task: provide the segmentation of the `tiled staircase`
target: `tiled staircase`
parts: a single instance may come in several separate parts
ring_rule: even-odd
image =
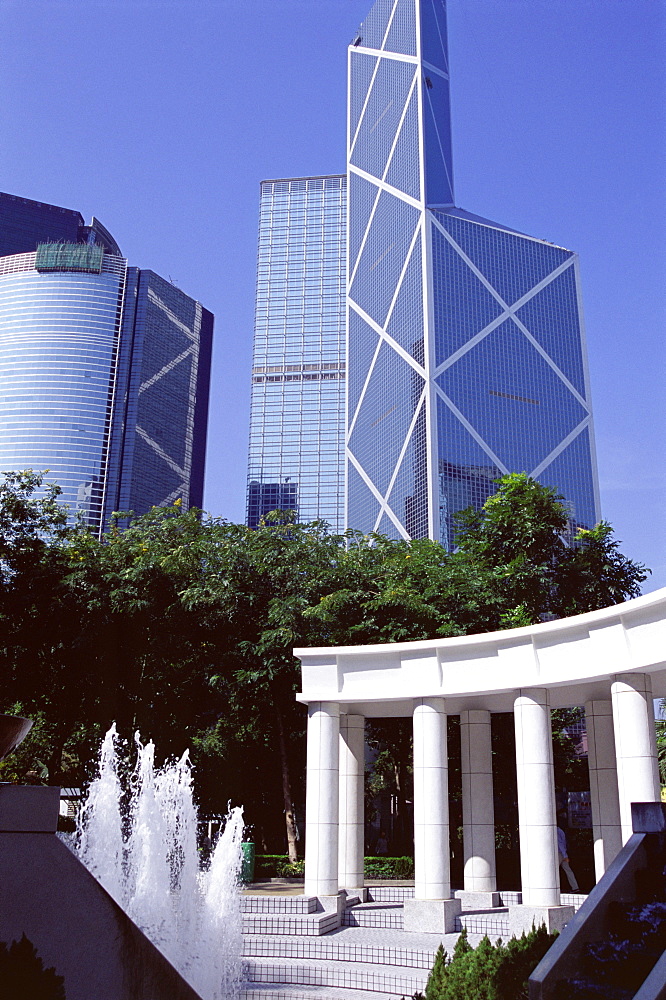
[[[365,904],[357,897],[348,897],[340,928],[337,913],[319,911],[316,897],[244,896],[244,985],[240,1000],[400,1000],[424,989],[439,941],[428,935],[406,935],[402,930],[402,899],[414,889],[382,889]]]
[[[282,896],[278,895],[262,896],[246,896],[242,899],[244,935],[280,935],[319,936],[330,932],[338,927],[338,913],[318,909],[318,899],[313,896]],[[351,905],[360,900],[356,897],[347,901]]]
[[[440,940],[450,953],[459,934],[444,935],[405,933],[403,929],[403,901],[414,894],[413,886],[382,886],[368,888],[368,902],[362,902],[356,897],[348,897],[340,928],[337,913],[319,911],[317,897],[264,895],[243,897],[244,915],[244,984],[240,1000],[403,1000],[424,989]],[[477,943],[485,932],[494,940],[497,936],[508,937],[508,905],[520,902],[519,894],[509,893],[501,900],[504,905],[493,910],[462,913],[458,919],[456,931],[466,926],[471,943]]]

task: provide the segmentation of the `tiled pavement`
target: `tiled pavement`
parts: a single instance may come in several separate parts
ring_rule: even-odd
[[[314,921],[337,921],[335,914],[315,912],[316,900],[294,892],[294,885],[284,886],[289,895],[282,895],[283,886],[271,884],[258,888],[252,887],[244,895],[244,986],[240,1000],[401,1000],[423,990],[440,940],[450,952],[459,935],[406,934],[402,929],[402,899],[413,894],[412,886],[370,887],[371,902],[349,907],[345,914],[346,925],[328,932],[321,924],[314,930]],[[359,914],[358,920],[349,919],[354,912]]]
[[[423,991],[440,941],[451,954],[459,933],[445,935],[405,933],[402,929],[403,899],[414,894],[410,885],[369,886],[369,902],[351,906],[345,911],[343,927],[330,930],[330,925],[337,922],[336,915],[315,911],[316,899],[302,895],[302,886],[272,884],[259,889],[253,886],[243,895],[244,921],[244,985],[240,1000],[397,1000],[408,999],[417,991]],[[458,920],[458,929],[467,928],[470,943],[477,944],[486,932],[493,941],[497,937],[508,938],[508,905],[520,902],[520,893],[502,893],[503,906],[493,910],[466,912]],[[563,902],[580,904],[584,898],[563,895]]]
[[[268,939],[245,938],[244,963],[247,983],[241,995],[242,1000],[328,1000],[399,1000],[411,997],[416,990],[423,991],[440,941],[451,952],[458,935],[411,934],[378,928],[340,928],[323,938],[275,937]],[[472,936],[472,944],[480,939]]]

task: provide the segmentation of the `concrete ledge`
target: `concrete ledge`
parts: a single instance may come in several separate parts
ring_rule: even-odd
[[[662,833],[666,832],[666,803],[660,802],[648,802],[642,803],[631,802],[632,827],[633,833]]]
[[[455,932],[456,917],[461,913],[461,903],[459,899],[436,899],[432,900],[414,899],[404,899],[404,931],[409,932],[440,933],[446,934]]]
[[[665,951],[632,1000],[666,1000],[666,950]]]
[[[461,907],[463,911],[469,911],[485,909],[493,909],[501,906],[499,891],[476,891],[456,890],[454,894],[454,898],[461,900]]]
[[[646,834],[634,833],[611,864],[601,879],[592,890],[582,907],[578,910],[533,972],[529,979],[529,1000],[548,1000],[557,981],[575,973],[579,966],[581,954],[586,943],[595,939],[602,930],[610,902],[618,897],[632,902],[635,897],[635,872],[647,863],[645,844]]]
[[[560,932],[567,923],[573,918],[575,911],[573,906],[542,906],[520,905],[508,907],[509,921],[509,930],[511,935],[518,937],[523,933],[529,933],[533,926],[538,927],[543,923],[549,933]]]
[[[0,833],[55,833],[57,829],[60,797],[60,788],[53,786],[22,786],[7,784],[0,784]]]
[[[20,940],[23,932],[33,944],[46,967],[54,967],[57,974],[64,977],[67,1000],[199,1000],[199,996],[72,853],[54,834],[14,832],[0,833],[0,941]],[[27,787],[29,793],[53,792],[58,789]]]
[[[340,890],[337,894],[331,895],[320,895],[317,897],[318,903],[318,910],[329,914],[333,913],[337,914],[338,922],[339,927],[346,908],[347,894],[345,890]]]

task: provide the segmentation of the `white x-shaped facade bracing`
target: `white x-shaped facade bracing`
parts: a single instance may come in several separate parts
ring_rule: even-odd
[[[348,144],[348,295],[347,526],[403,538],[431,536],[451,545],[455,511],[470,505],[480,506],[493,490],[493,480],[508,471],[524,471],[565,494],[574,524],[592,525],[600,516],[576,254],[454,208],[444,0],[379,0],[350,48]]]

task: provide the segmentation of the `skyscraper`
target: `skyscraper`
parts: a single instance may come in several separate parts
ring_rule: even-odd
[[[57,481],[73,514],[80,514],[92,528],[102,529],[115,509],[143,511],[179,500],[184,507],[202,504],[213,317],[200,304],[152,272],[128,266],[114,240],[96,219],[87,227],[79,213],[7,195],[0,197],[0,317],[0,470],[48,470],[47,481]]]
[[[276,509],[296,509],[300,520],[325,519],[336,530],[343,530],[344,504],[345,253],[346,177],[334,176],[264,181],[261,186],[261,198],[248,477],[248,524],[255,528],[264,514]]]
[[[479,507],[493,490],[493,479],[509,471],[524,471],[566,496],[572,523],[590,526],[598,519],[598,496],[577,258],[572,252],[454,207],[445,0],[377,0],[349,49],[348,150],[348,305],[347,518],[350,526],[396,537],[432,537],[451,547],[455,511],[469,505]]]
[[[466,506],[480,507],[495,488],[494,480],[508,471],[524,471],[565,495],[572,527],[595,524],[600,514],[577,255],[456,207],[454,199],[445,0],[378,0],[349,46],[347,222],[331,213],[324,241],[310,239],[308,180],[290,180],[262,194],[248,524],[273,507],[296,506],[302,521],[319,514],[340,528],[343,517],[325,512],[322,487],[314,475],[324,439],[330,471],[335,447],[346,460],[346,527],[406,538],[431,537],[452,548],[455,513]],[[301,374],[288,387],[257,392],[258,366],[270,365],[277,385],[305,365],[305,343],[292,336],[300,324],[309,331],[307,363],[314,369],[324,361],[316,326],[327,320],[326,360],[342,350],[334,335],[341,299],[313,299],[317,284],[299,285],[303,275],[331,268],[337,244],[347,276],[345,382],[331,383],[326,407],[316,415]],[[294,429],[306,415],[311,433],[302,433],[295,448]],[[346,388],[345,431],[337,415]],[[324,487],[332,498],[334,489],[329,474]],[[290,200],[300,191],[295,213]]]

